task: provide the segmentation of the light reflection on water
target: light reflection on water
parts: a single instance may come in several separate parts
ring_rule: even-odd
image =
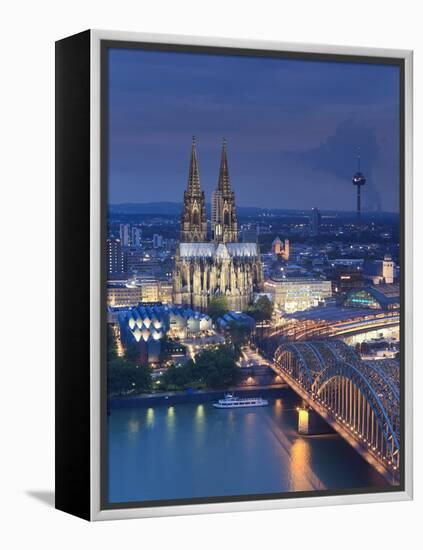
[[[310,481],[309,471],[311,466],[310,457],[310,443],[304,438],[298,437],[293,443],[291,449],[290,471],[291,475],[291,491],[303,491],[310,490],[310,485],[314,485]],[[319,483],[315,484],[319,486]]]
[[[146,415],[146,427],[148,428],[152,428],[154,425],[154,421],[155,413],[153,408],[151,407],[150,406],[147,410]]]
[[[109,419],[109,489],[111,502],[120,502],[267,493],[321,489],[361,487],[385,484],[381,477],[352,449],[336,435],[325,437],[300,437],[296,429],[296,399],[289,394],[285,397],[271,401],[269,407],[239,410],[222,410],[213,408],[212,403],[164,405],[146,408],[132,409],[128,408],[112,409]]]
[[[199,427],[204,426],[205,418],[204,406],[203,404],[199,404],[196,408],[195,413],[195,422],[197,427]]]
[[[140,423],[138,419],[134,419],[130,418],[128,422],[128,431],[131,433],[135,433],[139,431],[139,429]]]
[[[166,432],[165,430],[167,441],[168,439],[168,443],[172,443],[175,437],[176,429],[176,420],[175,409],[173,406],[169,406],[167,410],[166,419]]]

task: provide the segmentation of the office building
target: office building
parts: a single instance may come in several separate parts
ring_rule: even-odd
[[[142,244],[142,231],[141,227],[133,226],[131,230],[131,246],[135,248],[141,248]]]
[[[107,268],[108,274],[116,274],[125,272],[125,267],[124,254],[122,248],[120,239],[110,238],[106,240],[107,256]]]
[[[163,247],[163,239],[162,235],[156,234],[154,234],[153,237],[153,248],[155,248],[155,249]]]
[[[107,288],[107,305],[111,307],[128,307],[137,305],[141,300],[141,292],[140,287],[134,286],[129,286],[126,284],[112,283],[108,283]]]
[[[121,245],[124,247],[129,247],[131,243],[130,224],[120,224],[119,230]]]
[[[318,236],[320,231],[321,215],[319,211],[318,208],[314,207],[311,214],[310,221],[310,235],[312,236]]]
[[[264,284],[264,291],[270,294],[275,307],[287,313],[293,313],[297,311],[302,311],[319,305],[327,299],[332,297],[332,286],[331,281],[302,277],[294,277],[278,280],[268,279]]]

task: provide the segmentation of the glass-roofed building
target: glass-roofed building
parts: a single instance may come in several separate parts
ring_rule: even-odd
[[[376,286],[371,286],[361,289],[357,289],[349,292],[343,304],[346,307],[364,308],[384,310],[400,309],[400,301],[399,284],[379,284]]]

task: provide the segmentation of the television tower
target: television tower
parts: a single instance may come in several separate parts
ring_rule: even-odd
[[[357,223],[361,223],[361,188],[366,182],[364,175],[361,171],[360,160],[360,151],[359,149],[357,158],[358,162],[358,171],[354,175],[352,179],[353,185],[357,187]]]

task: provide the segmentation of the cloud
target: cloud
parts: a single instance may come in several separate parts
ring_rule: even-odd
[[[367,179],[363,194],[363,204],[366,209],[398,210],[399,136],[399,82],[397,68],[370,64],[318,62],[247,57],[183,54],[126,50],[113,50],[110,57],[109,131],[110,200],[144,202],[156,200],[158,191],[167,200],[179,200],[186,181],[192,134],[197,135],[202,185],[208,195],[216,185],[221,139],[224,135],[229,141],[230,169],[239,204],[304,208],[310,207],[352,209],[354,204],[354,190],[350,179],[356,169],[357,148],[361,147],[362,167]]]
[[[346,185],[351,185],[351,177],[357,169],[357,156],[360,149],[360,157],[361,169],[365,174],[367,179],[366,186],[366,208],[372,210],[381,208],[381,199],[379,191],[374,182],[374,175],[380,152],[380,148],[378,144],[377,134],[375,129],[350,119],[341,122],[337,127],[335,133],[331,135],[316,148],[311,149],[306,152],[297,154],[299,160],[304,162],[314,169],[335,176]]]

